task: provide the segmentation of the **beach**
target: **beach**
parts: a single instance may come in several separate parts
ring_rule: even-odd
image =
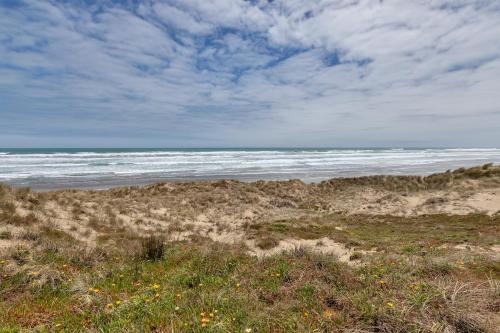
[[[118,186],[145,185],[165,181],[183,181],[231,179],[245,181],[299,179],[306,183],[320,182],[331,178],[376,175],[418,175],[422,176],[463,167],[471,167],[488,163],[500,163],[500,148],[423,148],[419,149],[383,148],[260,148],[206,149],[114,148],[30,149],[0,149],[0,181],[18,187],[29,187],[34,190],[45,190],[75,188],[104,189]]]
[[[211,180],[162,182],[144,186],[122,186],[103,190],[65,189],[38,192],[3,185],[1,189],[0,258],[2,262],[0,321],[5,327],[39,328],[74,327],[78,322],[88,329],[123,329],[131,324],[137,330],[147,324],[150,331],[174,328],[183,331],[198,331],[213,324],[212,330],[227,329],[265,331],[310,331],[328,327],[340,330],[367,330],[377,327],[389,332],[417,327],[425,331],[439,325],[444,330],[460,332],[463,324],[483,332],[493,332],[498,325],[498,287],[500,251],[500,166],[487,164],[479,167],[459,169],[425,176],[405,176],[385,175],[329,179],[312,184],[300,180],[270,181]],[[51,312],[46,305],[43,321],[35,302],[57,302]],[[151,312],[140,319],[136,317],[141,306]],[[77,314],[61,315],[70,308]],[[22,308],[30,310],[20,318]]]

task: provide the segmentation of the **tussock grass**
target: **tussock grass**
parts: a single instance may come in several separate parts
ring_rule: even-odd
[[[223,245],[200,238],[191,243],[183,242],[171,243],[166,251],[161,239],[152,237],[140,241],[141,256],[136,258],[130,250],[130,244],[122,244],[124,249],[91,249],[76,245],[69,237],[49,237],[42,232],[38,247],[15,249],[0,267],[0,327],[7,329],[82,331],[161,331],[217,332],[226,331],[279,332],[346,331],[379,332],[444,331],[451,332],[494,332],[494,319],[498,312],[499,283],[500,269],[494,267],[492,259],[470,255],[456,260],[454,251],[442,249],[422,256],[411,253],[383,252],[357,257],[360,265],[352,266],[339,262],[332,256],[312,253],[303,248],[260,259],[248,256],[243,247]]]
[[[146,238],[142,239],[141,244],[141,251],[140,258],[147,260],[151,260],[153,261],[160,260],[164,257],[165,253],[165,240],[161,237],[155,236],[153,235]]]

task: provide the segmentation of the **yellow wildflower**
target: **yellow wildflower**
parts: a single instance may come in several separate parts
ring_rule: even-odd
[[[388,308],[392,309],[394,306],[395,305],[391,302],[387,302],[386,305]]]
[[[113,304],[111,303],[109,303],[105,306],[108,308],[112,308],[113,306]]]
[[[325,310],[323,313],[323,317],[329,319],[333,317],[334,316],[334,312],[330,310]]]
[[[119,301],[118,299],[115,303],[116,305],[120,305],[121,303],[120,299]]]

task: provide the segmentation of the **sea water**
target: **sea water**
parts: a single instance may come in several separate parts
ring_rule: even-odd
[[[336,177],[347,177],[378,174],[405,175],[424,175],[456,168],[480,165],[486,163],[500,163],[500,149],[338,149],[292,148],[280,149],[276,148],[248,149],[107,149],[103,148],[71,149],[55,149],[0,149],[0,182],[18,186],[27,186],[37,189],[68,188],[104,188],[120,185],[141,185],[160,181],[213,179],[270,180],[300,179],[306,182],[315,182]]]

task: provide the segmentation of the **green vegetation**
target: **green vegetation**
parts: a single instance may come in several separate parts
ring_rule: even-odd
[[[355,252],[357,266],[341,263],[331,256],[314,254],[299,248],[294,251],[260,259],[246,255],[244,247],[224,246],[201,238],[190,243],[178,242],[164,244],[159,238],[134,239],[111,250],[98,248],[91,250],[75,245],[75,240],[61,232],[27,232],[22,236],[34,240],[36,247],[18,247],[0,260],[0,326],[5,330],[71,331],[94,330],[100,331],[253,332],[298,332],[354,330],[389,332],[445,331],[458,332],[493,332],[492,319],[497,316],[500,268],[495,259],[471,251],[463,252],[438,245],[460,243],[466,233],[468,242],[486,245],[498,239],[497,218],[478,215],[460,217],[430,216],[406,219],[392,217],[344,218],[338,221],[345,229],[344,240],[353,243],[356,247],[383,246],[385,251],[365,255]],[[270,231],[283,233],[302,231],[300,223],[281,222],[268,225]],[[408,224],[405,233],[398,232],[402,222]],[[427,229],[435,223],[436,228]],[[312,230],[325,230],[319,227]]]
[[[333,214],[322,217],[282,220],[252,224],[248,228],[247,233],[254,238],[269,244],[277,245],[277,240],[291,237],[299,239],[316,239],[327,237],[352,247],[367,250],[375,248],[380,251],[408,252],[411,248],[417,251],[427,251],[442,244],[455,245],[464,243],[488,247],[499,243],[499,237],[500,215],[488,216],[483,214],[451,215],[438,214],[407,217],[376,215],[347,215]],[[270,243],[270,239],[274,239],[274,243]],[[274,246],[266,246],[267,249]]]

